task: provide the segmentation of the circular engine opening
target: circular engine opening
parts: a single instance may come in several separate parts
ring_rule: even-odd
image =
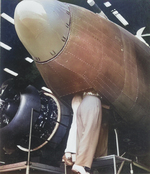
[[[56,132],[58,128],[60,122],[61,116],[61,112],[60,105],[57,99],[53,94],[49,93],[46,93],[40,92],[39,93],[41,100],[41,107],[39,115],[36,122],[33,126],[32,128],[31,147],[31,151],[34,151],[39,149],[49,142]],[[19,142],[17,146],[20,149],[24,151],[28,152],[29,136],[29,134],[28,134],[24,136],[23,136]]]

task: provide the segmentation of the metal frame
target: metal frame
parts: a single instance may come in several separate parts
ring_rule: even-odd
[[[62,168],[51,166],[44,164],[34,162],[30,163],[29,168],[33,170],[34,170],[34,174],[36,170],[39,171],[44,174],[48,172],[50,174],[64,174],[64,169]],[[11,164],[0,166],[0,173],[5,173],[6,171],[6,174],[9,172],[11,173],[12,171],[14,174],[14,171],[20,171],[20,173],[25,173],[26,167],[27,169],[26,161],[22,161],[24,162],[20,162],[12,164]],[[32,171],[31,172],[32,174]]]
[[[130,165],[130,174],[133,174],[132,161],[132,160],[122,157],[124,155],[120,156],[119,148],[118,135],[117,129],[114,129],[115,134],[116,144],[117,155],[110,155],[98,158],[93,161],[93,163],[92,167],[101,167],[113,165],[114,174],[120,174],[125,162],[128,162]],[[117,164],[120,164],[120,166],[117,172]]]
[[[119,156],[115,155],[110,155],[102,157],[101,157],[94,159],[92,166],[92,169],[97,168],[105,167],[113,165],[111,166],[113,166],[114,174],[120,174],[120,173],[125,162],[130,163],[128,164],[132,164],[132,160]],[[117,164],[120,164],[120,166],[117,172]],[[131,174],[132,174],[131,172],[131,168],[130,171]]]
[[[101,157],[94,159],[92,166],[92,168],[101,168],[103,167],[112,165],[113,166],[114,174],[120,174],[123,167],[125,163],[125,162],[129,163],[130,174],[133,174],[134,173],[133,169],[133,165],[144,170],[148,172],[150,172],[150,168],[148,168],[144,166],[129,159],[123,157],[123,156],[125,153],[121,156],[120,157],[119,148],[118,136],[117,129],[114,129],[116,141],[116,145],[117,155],[110,155],[102,157]],[[118,170],[117,169],[117,164],[119,165],[120,163],[120,166]]]
[[[32,107],[31,114],[30,126],[29,139],[29,143],[28,147],[29,151],[28,149],[28,156],[27,163],[26,166],[27,164],[26,170],[26,174],[29,174],[30,166],[30,156],[31,146],[32,132],[32,128],[33,118],[34,110]]]

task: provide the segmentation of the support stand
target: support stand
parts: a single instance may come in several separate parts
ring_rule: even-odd
[[[117,155],[110,155],[98,158],[93,161],[92,169],[93,168],[100,168],[104,167],[113,166],[113,168],[114,174],[120,174],[123,167],[126,161],[127,164],[128,163],[129,163],[130,173],[131,174],[133,174],[132,161],[132,160],[122,157],[124,155],[120,156],[119,148],[118,135],[117,129],[114,129],[115,134],[116,144]],[[120,165],[119,169],[117,171],[117,165]]]
[[[92,169],[94,169],[106,167],[113,166],[113,168],[114,174],[120,174],[122,168],[124,163],[126,162],[130,164],[128,165],[132,164],[132,160],[130,160],[126,158],[121,157],[116,155],[110,155],[102,157],[101,157],[94,159],[92,166]],[[117,165],[121,165],[119,169],[117,171]],[[131,171],[130,172],[131,174]]]
[[[26,166],[27,164],[26,170],[26,174],[29,174],[30,168],[30,157],[31,145],[31,141],[32,137],[31,139],[32,135],[32,130],[33,118],[34,110],[32,107],[31,114],[30,125],[29,138],[28,152],[28,157],[27,162]]]

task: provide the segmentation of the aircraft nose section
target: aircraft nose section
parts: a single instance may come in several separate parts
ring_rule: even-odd
[[[24,0],[18,4],[15,10],[14,18],[15,24],[15,28],[19,38],[28,51],[36,62],[41,62],[47,61],[57,56],[63,48],[65,45],[67,41],[69,33],[70,19],[70,14],[69,10],[68,5],[65,4],[55,0]]]

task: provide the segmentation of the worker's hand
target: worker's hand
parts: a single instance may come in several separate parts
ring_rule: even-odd
[[[76,158],[76,154],[71,154],[70,152],[66,152],[68,153],[65,153],[62,159],[63,163],[64,161],[67,166],[72,166],[74,163]]]

